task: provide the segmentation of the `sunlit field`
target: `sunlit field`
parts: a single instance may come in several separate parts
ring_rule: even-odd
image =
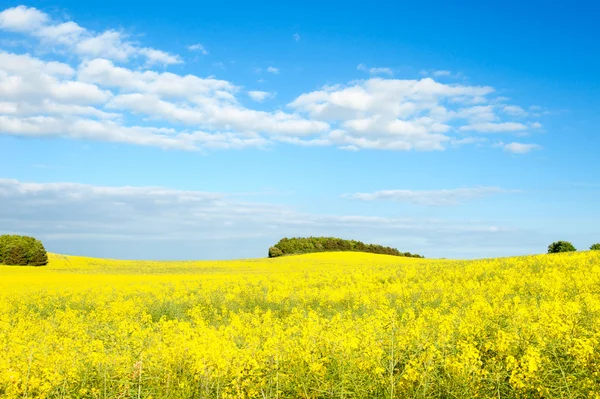
[[[357,253],[328,253],[239,261],[171,262],[120,261],[51,255],[48,267],[0,267],[0,398],[7,398],[459,398],[482,397],[509,398],[598,398],[600,390],[600,251],[474,261],[429,260]]]

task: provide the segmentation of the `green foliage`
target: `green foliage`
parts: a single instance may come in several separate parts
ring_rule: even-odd
[[[281,256],[285,254],[279,248],[275,247],[270,247],[269,250],[268,254],[269,258],[270,258]]]
[[[548,253],[549,253],[572,252],[577,250],[576,249],[572,244],[572,243],[565,241],[557,241],[555,242],[554,242],[548,246]]]
[[[593,244],[590,248],[590,250],[600,250],[600,243],[595,243],[597,244]]]
[[[41,242],[33,237],[14,235],[0,235],[0,264],[11,265],[18,265],[41,266],[46,265],[48,261],[46,250]]]
[[[285,255],[319,252],[344,251],[365,252],[379,254],[384,254],[398,256],[403,256],[419,258],[423,258],[423,256],[416,254],[412,254],[409,252],[403,253],[394,248],[373,244],[364,244],[363,242],[352,240],[347,240],[331,237],[299,237],[295,238],[282,238],[279,242],[269,249],[269,257],[273,257]]]

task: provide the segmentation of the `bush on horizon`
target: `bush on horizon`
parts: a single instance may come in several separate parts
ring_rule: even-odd
[[[47,253],[42,243],[38,240],[32,237],[16,235],[0,235],[0,264],[15,266],[45,266],[48,262]]]
[[[417,254],[412,254],[409,252],[402,253],[398,249],[374,244],[366,244],[360,241],[352,240],[348,240],[332,237],[301,237],[287,238],[282,239],[276,244],[269,248],[269,257],[276,257],[286,255],[320,252],[348,251],[373,253],[407,257],[424,258],[424,256]]]
[[[574,252],[576,249],[571,242],[565,241],[558,241],[554,242],[548,246],[548,253]]]

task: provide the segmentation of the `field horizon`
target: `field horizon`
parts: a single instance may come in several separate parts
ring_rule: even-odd
[[[0,266],[0,382],[0,396],[7,399],[32,398],[291,398],[352,397],[361,398],[506,397],[594,397],[600,382],[600,250],[466,261],[412,258],[355,252],[331,252],[231,261],[126,261],[50,254],[47,267]]]
[[[106,257],[102,257],[79,255],[73,255],[65,253],[60,253],[48,252],[49,264],[51,259],[67,259],[71,258],[92,259],[119,262],[146,262],[167,263],[184,262],[188,263],[193,262],[223,262],[246,261],[272,259],[267,256],[263,257],[244,257],[232,259],[204,259],[200,258],[196,259],[143,259],[145,258],[133,259]],[[508,259],[530,257],[534,257],[555,256],[559,253],[535,253],[533,254],[494,256],[475,258],[471,259],[467,258],[458,258],[438,257],[424,258],[420,260],[437,260],[444,261],[473,262],[482,260],[501,259]],[[375,254],[357,251],[324,251],[316,253],[308,253],[290,254],[282,255],[282,257],[297,257],[321,254],[359,253],[367,255],[393,257],[407,259],[418,259],[420,258],[401,257],[385,254]],[[581,253],[592,252],[593,250],[586,249],[574,251],[576,253]]]

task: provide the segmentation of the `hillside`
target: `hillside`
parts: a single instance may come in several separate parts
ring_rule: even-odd
[[[47,268],[0,267],[0,373],[0,397],[58,397],[64,389],[90,398],[98,395],[165,398],[212,397],[322,397],[322,392],[363,398],[416,397],[527,397],[539,392],[542,397],[587,396],[598,387],[597,366],[600,362],[600,251],[471,261],[430,260],[360,253],[323,253],[267,259],[226,261],[160,262],[106,260],[50,254]]]

